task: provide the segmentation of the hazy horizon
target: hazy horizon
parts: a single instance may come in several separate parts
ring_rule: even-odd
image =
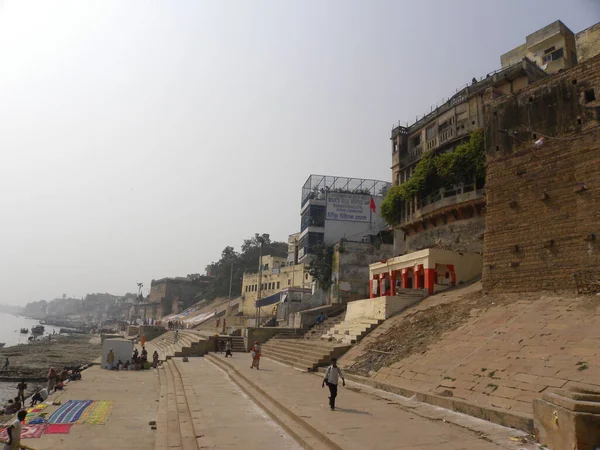
[[[332,0],[232,2],[165,1],[89,2],[0,1],[0,144],[3,154],[0,176],[2,223],[0,268],[5,280],[0,304],[22,305],[31,301],[98,292],[120,294],[137,291],[137,281],[149,287],[151,279],[199,273],[229,244],[238,250],[244,238],[268,232],[275,241],[299,230],[300,188],[310,173],[391,180],[390,130],[399,121],[411,123],[471,80],[500,68],[500,55],[524,42],[526,35],[560,18],[575,33],[600,21],[600,4],[592,0],[573,1],[568,9],[559,0],[493,3],[470,0],[432,2]]]

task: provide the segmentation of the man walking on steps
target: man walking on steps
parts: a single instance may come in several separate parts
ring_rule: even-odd
[[[335,400],[337,396],[337,391],[339,378],[343,379],[342,380],[342,385],[345,386],[345,380],[343,374],[341,370],[337,365],[337,359],[332,357],[331,364],[327,369],[322,383],[322,387],[324,387],[326,383],[330,392],[330,396],[329,398],[331,411],[335,410]]]

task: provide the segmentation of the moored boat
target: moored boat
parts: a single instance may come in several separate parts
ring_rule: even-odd
[[[26,328],[21,328],[20,331],[20,333],[25,334],[29,333],[29,330]]]
[[[31,333],[34,334],[43,334],[45,329],[46,328],[42,325],[38,325],[31,328]]]
[[[7,344],[4,343],[0,343],[0,348],[2,348]]]

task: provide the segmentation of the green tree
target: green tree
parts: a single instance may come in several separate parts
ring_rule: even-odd
[[[322,289],[327,290],[331,286],[332,280],[333,246],[322,243],[313,245],[311,250],[312,254],[312,258],[307,269],[308,273],[316,280]]]

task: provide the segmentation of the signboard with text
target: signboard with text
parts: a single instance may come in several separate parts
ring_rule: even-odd
[[[346,193],[328,193],[326,203],[326,220],[333,220],[355,222],[371,222],[371,211],[370,209],[371,195],[365,195]]]

